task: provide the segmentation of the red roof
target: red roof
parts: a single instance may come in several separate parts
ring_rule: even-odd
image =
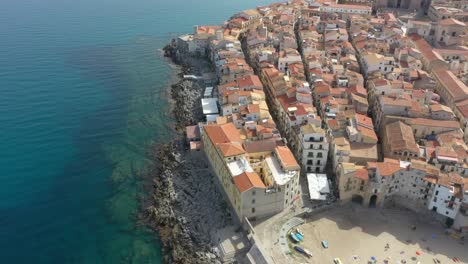
[[[455,102],[457,102],[468,98],[468,87],[455,76],[451,71],[443,70],[435,70],[434,73],[435,76],[442,85],[446,91],[450,94]]]
[[[412,35],[412,40],[415,44],[417,48],[427,60],[431,61],[436,60],[438,59],[443,61],[444,60],[439,54],[435,52],[430,44],[425,40],[418,35],[416,34],[417,35]]]
[[[365,126],[369,128],[373,128],[373,123],[371,118],[361,114],[356,114],[356,118],[358,125],[361,125]]]
[[[222,144],[218,144],[218,146],[221,151],[225,157],[236,156],[245,153],[244,149],[242,147],[239,143],[220,143]]]
[[[242,193],[253,188],[266,188],[265,184],[263,182],[260,178],[257,173],[253,172],[245,172],[241,174],[233,177],[234,184],[235,184],[239,191],[240,192]]]
[[[398,161],[397,160],[385,159],[384,162],[380,162],[376,163],[376,165],[379,171],[381,176],[390,176],[397,172],[401,169]]]
[[[285,146],[278,146],[275,148],[275,152],[282,165],[286,168],[294,167],[298,167],[299,166],[297,162],[289,148]]]
[[[220,125],[208,125],[203,128],[205,132],[211,140],[213,144],[217,145],[217,144],[234,142],[238,142],[238,143],[242,142],[239,133],[237,129],[234,125],[233,123],[226,123],[228,124]]]
[[[367,169],[361,168],[356,170],[354,175],[355,177],[363,180],[367,180],[369,179],[368,174],[368,173]]]
[[[259,77],[256,75],[248,75],[236,79],[239,88],[250,87],[255,87],[262,88],[262,84],[260,81]]]

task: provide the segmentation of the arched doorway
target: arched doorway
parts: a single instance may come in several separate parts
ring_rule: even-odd
[[[351,200],[353,203],[357,203],[361,205],[362,205],[363,201],[363,197],[360,195],[355,195],[357,194],[353,195]]]
[[[377,195],[372,195],[369,202],[369,207],[376,207],[377,199]]]

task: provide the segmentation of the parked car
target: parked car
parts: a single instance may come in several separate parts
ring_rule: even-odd
[[[334,261],[335,264],[343,264],[341,260],[339,259],[341,258],[335,258]]]

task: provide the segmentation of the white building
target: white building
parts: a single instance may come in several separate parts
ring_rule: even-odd
[[[288,67],[289,64],[296,63],[302,63],[302,58],[299,53],[295,50],[293,52],[289,51],[292,49],[287,49],[287,50],[283,52],[282,56],[279,57],[278,62],[278,70],[284,73],[287,71]]]
[[[300,150],[303,168],[308,172],[323,172],[326,166],[329,148],[329,143],[326,136],[325,130],[313,124],[307,124],[309,125],[302,126],[300,130],[300,138],[301,142],[300,146]]]
[[[451,178],[453,177],[446,175],[441,175],[436,183],[431,184],[431,189],[433,189],[432,195],[429,201],[428,209],[432,210],[444,216],[454,219],[458,213],[463,199],[463,187],[459,184],[455,183]]]
[[[374,53],[367,53],[362,56],[362,60],[364,68],[364,71],[366,75],[372,72],[380,71],[382,74],[386,74],[392,72],[394,72],[393,71],[395,67],[395,59],[392,57],[387,57],[380,54]]]

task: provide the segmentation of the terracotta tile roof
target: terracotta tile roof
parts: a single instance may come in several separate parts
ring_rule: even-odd
[[[218,147],[225,157],[236,156],[245,153],[244,149],[242,149],[242,146],[238,143],[222,143],[217,145]]]
[[[372,139],[377,143],[378,139],[376,134],[374,130],[366,127],[362,126],[359,125],[357,129],[362,135]]]
[[[241,193],[245,192],[253,188],[266,188],[265,184],[263,182],[260,178],[257,173],[251,172],[246,172],[234,177],[233,178],[234,183],[238,189]]]
[[[375,80],[370,80],[370,83],[373,83],[375,87],[389,85],[390,83],[390,81],[386,79],[373,79]]]
[[[395,106],[406,107],[411,108],[412,104],[412,101],[407,99],[401,98],[392,97],[388,96],[381,96],[380,95],[379,100],[382,105],[390,105]]]
[[[243,146],[247,153],[251,153],[268,152],[273,152],[276,146],[277,146],[277,142],[275,140],[269,139],[267,140],[262,140],[246,142],[243,143]]]
[[[455,76],[451,71],[443,70],[435,70],[434,75],[436,78],[442,85],[447,92],[451,95],[455,102],[457,102],[468,98],[468,87]]]
[[[364,97],[360,95],[355,94],[351,94],[351,98],[353,102],[356,102],[362,105],[366,105],[367,106],[369,105],[368,100]]]
[[[348,91],[352,93],[353,94],[355,94],[363,96],[367,98],[367,93],[366,89],[363,86],[357,85],[355,86],[354,86],[348,89]]]
[[[234,125],[233,123],[226,123],[228,124],[220,125],[210,125],[204,126],[203,130],[207,133],[208,136],[215,145],[223,143],[227,143],[234,142],[241,143],[242,141],[240,137],[239,133],[237,129]]]
[[[452,158],[458,158],[458,156],[456,152],[451,148],[447,147],[443,147],[439,146],[440,147],[436,147],[436,157],[440,157],[440,156]]]
[[[401,152],[408,151],[414,153],[419,153],[419,148],[415,141],[413,132],[411,127],[400,121],[398,121],[393,123],[387,124],[385,128],[387,140],[385,142],[391,152]]]
[[[297,162],[289,148],[285,146],[278,146],[275,148],[275,152],[282,165],[285,169],[295,169],[299,167],[298,163]]]
[[[320,95],[322,94],[329,95],[331,91],[331,87],[326,83],[322,83],[324,84],[315,85],[313,92]]]
[[[453,112],[450,107],[444,105],[438,104],[434,104],[430,105],[430,108],[431,112],[444,112],[453,113]]]
[[[247,87],[253,87],[261,89],[262,88],[262,84],[260,81],[259,77],[256,75],[248,75],[239,78],[238,77],[236,81],[238,85],[238,87],[242,88]]]
[[[350,160],[352,163],[354,159],[357,162],[362,162],[363,160],[368,161],[377,161],[378,157],[377,148],[377,144],[373,143],[372,144],[362,143],[351,142],[350,145]]]
[[[249,113],[258,113],[260,112],[260,108],[258,104],[248,104],[247,107]]]
[[[437,127],[456,128],[460,128],[460,124],[456,121],[439,120],[435,120],[422,118],[414,118],[409,121],[412,125],[427,126]]]
[[[384,162],[380,162],[376,163],[377,168],[380,173],[381,176],[385,177],[390,176],[397,172],[401,169],[398,161],[397,160],[385,159]]]
[[[455,26],[466,27],[466,24],[458,20],[451,18],[447,19],[446,19],[439,21],[439,24],[445,26]]]
[[[355,171],[354,177],[364,180],[368,180],[369,178],[367,169],[363,168],[360,168]]]
[[[340,127],[337,120],[332,119],[328,119],[327,122],[327,123],[330,128],[330,129],[335,130],[339,129]]]
[[[362,125],[367,127],[369,128],[373,128],[373,123],[371,118],[361,114],[357,114],[355,115],[358,125]]]
[[[455,104],[457,109],[461,114],[464,118],[468,118],[468,99],[464,99],[466,100],[461,101]]]
[[[377,167],[377,162],[367,162],[367,168],[372,169],[376,169]]]
[[[198,26],[196,29],[196,33],[199,34],[208,34],[213,35],[215,34],[217,29],[221,29],[221,26]]]
[[[415,98],[424,98],[426,94],[424,90],[413,90],[412,93],[412,97]]]
[[[431,45],[425,40],[418,35],[413,35],[412,38],[413,44],[414,42],[417,48],[425,58],[429,61],[440,60],[444,61],[444,60],[441,55],[434,51]]]

